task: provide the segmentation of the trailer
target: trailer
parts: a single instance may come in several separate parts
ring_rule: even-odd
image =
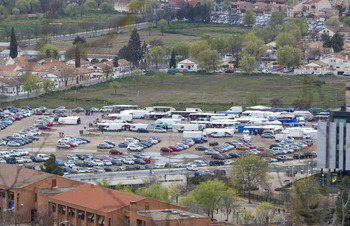
[[[140,129],[144,129],[147,130],[147,129],[149,125],[147,124],[137,123],[139,124],[130,124],[130,126],[129,130],[132,131],[136,132]]]
[[[121,111],[120,114],[124,114],[122,115],[128,114],[132,115],[132,118],[135,119],[141,119],[145,118],[145,114],[149,111],[143,110],[123,110],[125,111]]]
[[[210,136],[213,137],[224,137],[228,136],[233,137],[234,135],[234,128],[232,127],[230,128],[208,128],[204,129],[204,132]]]
[[[129,127],[129,124],[127,123],[98,123],[99,126],[101,130],[106,131],[122,131],[127,130],[125,129]]]
[[[200,139],[206,141],[208,140],[208,137],[206,133],[202,131],[184,131],[183,134],[183,139]]]
[[[158,124],[168,124],[168,128],[172,128],[172,125],[177,123],[181,122],[181,119],[165,118],[160,118],[162,119],[157,119],[155,123]]]
[[[130,114],[110,114],[108,115],[109,119],[114,120],[124,120],[128,122],[132,122],[133,120],[133,116]]]
[[[60,124],[69,125],[76,125],[81,123],[81,120],[79,116],[70,116],[66,117],[61,117],[58,119],[58,123]]]
[[[200,131],[204,129],[205,127],[205,125],[203,124],[173,124],[172,127],[172,131],[175,132],[192,131]]]

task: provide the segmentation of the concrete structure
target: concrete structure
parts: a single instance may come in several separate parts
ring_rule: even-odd
[[[345,106],[339,111],[334,111],[330,113],[329,122],[318,122],[318,138],[317,163],[317,167],[322,168],[334,169],[343,170],[350,170],[350,112],[345,111]]]
[[[188,226],[198,225],[205,226],[209,226],[211,222],[209,217],[205,217],[200,215],[187,212],[185,208],[171,204],[132,194],[88,184],[84,184],[67,192],[50,197],[49,200],[50,211],[52,212],[53,220],[52,224],[65,225],[96,225],[133,225],[137,226],[152,225],[178,225],[181,219],[181,225]],[[184,213],[181,217],[179,213]]]

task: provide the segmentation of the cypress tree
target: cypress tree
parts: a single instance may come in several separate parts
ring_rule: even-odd
[[[119,66],[119,62],[117,61],[119,61],[119,57],[117,55],[113,60],[113,65],[114,67],[118,67]]]
[[[174,49],[172,49],[170,62],[169,63],[169,68],[171,69],[175,69],[176,68],[176,64],[175,53]]]
[[[134,29],[132,33],[127,47],[130,53],[129,58],[131,59],[126,59],[137,65],[140,60],[142,59],[143,53],[141,46],[140,36],[139,35],[136,29]]]
[[[75,66],[76,68],[80,67],[80,53],[78,45],[76,45],[75,56]]]
[[[10,57],[12,58],[16,58],[18,55],[18,51],[17,49],[18,45],[15,34],[13,26],[11,32],[10,47]]]

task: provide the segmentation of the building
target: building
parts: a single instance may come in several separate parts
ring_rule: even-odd
[[[190,226],[194,225],[209,226],[211,222],[209,217],[205,217],[200,215],[187,212],[186,208],[171,204],[155,200],[149,198],[89,184],[85,184],[68,191],[51,197],[49,199],[50,212],[52,212],[53,220],[52,224],[65,225],[79,225],[83,226],[98,225],[133,225],[137,226],[154,225],[179,225],[180,220],[182,226]]]
[[[197,71],[199,69],[198,66],[198,60],[195,58],[191,57],[189,58],[188,58],[182,61],[178,62],[177,67],[177,69],[182,69],[190,71]]]
[[[6,221],[18,223],[29,223],[37,220],[36,217],[46,215],[46,211],[48,208],[48,197],[58,194],[68,189],[83,184],[80,182],[55,175],[25,168],[17,165],[4,164],[0,164],[0,211],[4,212],[5,218]]]

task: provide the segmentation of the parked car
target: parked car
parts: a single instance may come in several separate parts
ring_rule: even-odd
[[[113,148],[113,146],[106,143],[100,143],[102,144],[98,144],[97,147],[99,149],[106,149]]]
[[[155,127],[153,131],[155,133],[165,133],[168,131],[164,128],[160,127]]]
[[[140,133],[148,133],[150,132],[146,129],[142,128],[138,128],[137,132]]]
[[[210,149],[208,147],[202,146],[201,145],[196,147],[195,146],[195,150],[204,151]]]
[[[116,154],[121,155],[124,153],[122,151],[115,149],[111,149],[109,152],[109,154]]]

